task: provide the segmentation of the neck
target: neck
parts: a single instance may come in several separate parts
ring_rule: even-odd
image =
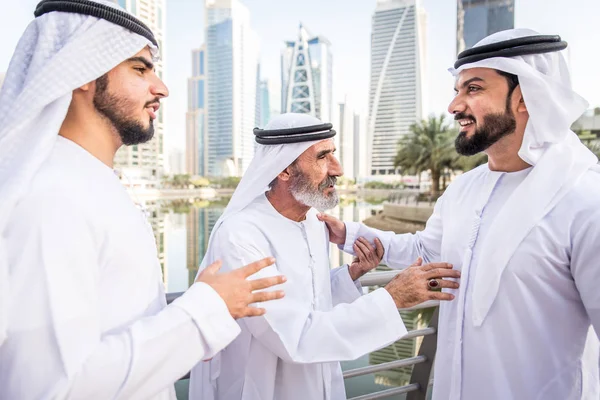
[[[119,136],[110,122],[105,118],[95,113],[91,115],[83,115],[76,110],[70,107],[59,131],[59,135],[64,137],[76,143],[109,167],[113,169],[114,157],[121,144]]]
[[[297,201],[286,188],[280,188],[276,186],[267,192],[266,196],[268,200],[278,213],[279,213],[285,217],[296,222],[300,222],[306,219],[306,215],[311,207],[302,204]]]
[[[523,135],[519,135],[511,134],[501,139],[485,151],[488,156],[488,165],[490,170],[502,172],[515,172],[523,170],[531,166],[519,157],[518,152],[522,142]],[[521,140],[514,140],[520,137]]]

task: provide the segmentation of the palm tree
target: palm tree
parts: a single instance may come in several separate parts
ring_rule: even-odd
[[[399,141],[399,147],[394,162],[394,166],[401,169],[403,173],[418,174],[425,171],[430,171],[432,182],[432,197],[438,197],[440,190],[440,179],[444,171],[455,166],[457,158],[453,142],[457,133],[456,129],[446,122],[446,115],[437,116],[431,115],[427,120],[423,120],[411,125],[409,134]]]

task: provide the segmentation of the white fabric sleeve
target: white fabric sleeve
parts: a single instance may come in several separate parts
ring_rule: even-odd
[[[357,299],[362,295],[362,286],[359,281],[352,281],[349,271],[349,266],[346,264],[331,270],[330,275],[332,299],[333,306],[343,303],[351,303]]]
[[[581,227],[576,228],[575,223],[573,227],[571,263],[571,272],[583,303],[596,333],[600,337],[600,291],[597,284],[600,280],[600,259],[598,255],[600,247],[600,209],[598,209],[591,215],[585,215],[585,221]]]
[[[75,207],[65,207],[48,200],[46,204],[29,207],[18,216],[19,223],[11,227],[7,237],[9,249],[21,249],[10,253],[12,297],[8,339],[0,350],[0,398],[36,399],[41,398],[106,399],[135,399],[148,398],[169,387],[202,359],[209,358],[230,343],[241,331],[230,315],[225,304],[215,291],[207,285],[197,282],[180,298],[155,315],[136,320],[107,332],[101,330],[100,300],[98,296],[99,281],[111,278],[104,276],[99,263],[101,238],[95,236],[93,229]],[[133,287],[128,295],[136,296]]]
[[[314,311],[302,296],[303,291],[294,291],[289,281],[277,288],[285,291],[285,298],[259,304],[266,309],[266,314],[261,317],[245,318],[241,320],[255,338],[280,358],[288,362],[303,363],[331,362],[355,359],[392,343],[407,332],[396,306],[389,293],[383,288],[361,297],[350,304],[339,304],[329,311]],[[244,247],[223,238],[219,243],[217,258],[223,259],[223,266],[242,266],[268,256],[256,248]],[[255,274],[252,278],[260,278],[280,274],[276,264]]]
[[[396,234],[390,231],[383,231],[368,227],[362,223],[350,222],[346,222],[346,240],[344,245],[339,247],[345,252],[350,254],[354,254],[353,247],[354,242],[360,237],[363,237],[373,244],[375,238],[379,238],[384,248],[384,256],[382,261],[391,268],[400,269],[408,267],[416,261],[419,256],[423,258],[423,263],[440,262],[441,247],[443,230],[442,221],[442,216],[443,196],[438,199],[435,205],[432,216],[428,220],[424,230],[413,234]]]

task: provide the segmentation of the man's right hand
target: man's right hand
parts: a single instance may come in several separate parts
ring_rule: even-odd
[[[427,282],[431,279],[436,279],[438,283],[438,288],[447,288],[458,289],[459,283],[454,281],[441,278],[460,278],[460,271],[452,269],[452,265],[447,263],[434,263],[423,265],[420,257],[416,263],[403,270],[384,287],[391,295],[398,308],[408,308],[429,300],[454,300],[454,295],[443,292],[430,290]]]
[[[271,287],[286,282],[285,276],[277,276],[264,278],[253,280],[248,280],[247,278],[266,267],[275,263],[275,258],[269,257],[250,264],[227,273],[219,274],[218,272],[222,265],[221,261],[217,261],[206,268],[197,277],[196,282],[202,282],[207,284],[213,288],[225,302],[232,317],[236,319],[245,317],[260,316],[266,312],[264,308],[250,307],[249,304],[279,299],[284,296],[284,291],[274,291],[253,293],[255,291]]]
[[[323,213],[317,214],[317,217],[320,221],[325,222],[329,232],[329,238],[332,243],[340,245],[344,245],[346,240],[346,228],[345,223],[338,219],[330,215]]]

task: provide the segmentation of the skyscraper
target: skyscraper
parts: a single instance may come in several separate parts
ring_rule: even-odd
[[[115,169],[120,172],[125,185],[146,186],[154,186],[158,184],[164,168],[164,131],[165,127],[164,114],[164,104],[161,104],[157,118],[153,123],[155,131],[153,139],[147,143],[131,146],[121,146],[115,157]],[[165,24],[164,20],[166,11],[165,0],[115,0],[115,2],[142,21],[152,30],[159,45],[160,59],[155,63],[156,73],[162,80],[165,63]]]
[[[287,41],[281,55],[281,109],[282,113],[290,112],[310,114],[326,122],[331,122],[332,116],[332,58],[330,42],[324,37],[311,35],[305,27],[300,23],[297,41]]]
[[[186,115],[186,169],[187,173],[193,176],[195,175],[206,176],[208,168],[207,164],[208,158],[207,116],[206,109],[206,94],[207,90],[206,79],[206,50],[204,45],[200,49],[192,50],[192,75],[188,80],[188,109]]]
[[[514,28],[514,0],[457,0],[457,53],[474,46],[478,41],[491,34],[504,30]]]
[[[370,83],[368,133],[370,142],[370,171],[372,175],[395,173],[393,163],[399,139],[408,132],[410,125],[422,118],[424,89],[421,84],[424,78],[425,38],[425,15],[417,0],[378,0],[372,19],[371,52],[371,76]]]
[[[269,81],[265,79],[263,80],[259,80],[257,97],[258,105],[257,121],[256,125],[262,129],[269,121],[271,117],[271,104],[269,86]]]
[[[354,139],[354,112],[347,98],[346,98],[344,103],[338,103],[339,111],[339,121],[335,129],[337,130],[338,142],[337,155],[344,172],[344,177],[351,179],[356,178],[354,166],[355,159],[354,155],[356,151]]]
[[[250,27],[250,12],[239,0],[205,0],[207,99],[206,103],[207,113],[207,138],[208,142],[207,161],[207,176],[241,176],[247,168],[254,154],[254,136],[252,132],[256,121],[256,101],[258,50],[258,36]]]

